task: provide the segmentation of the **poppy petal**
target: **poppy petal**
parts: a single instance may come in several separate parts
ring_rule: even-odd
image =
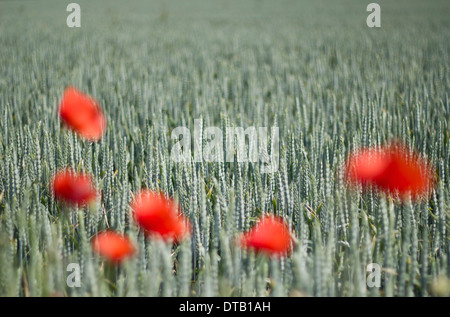
[[[281,218],[270,216],[261,219],[258,224],[249,231],[241,236],[239,240],[240,245],[244,247],[249,247],[254,249],[259,252],[262,252],[267,254],[280,256],[289,252],[291,247],[292,239],[288,226]]]
[[[111,231],[104,231],[104,232],[97,234],[95,238],[92,241],[92,247],[96,252],[110,261],[117,264],[121,262],[125,259],[133,255],[136,251],[136,250],[133,244],[129,239],[129,238],[121,234]]]
[[[69,204],[81,206],[89,203],[96,199],[97,193],[94,188],[92,180],[90,176],[85,174],[80,173],[76,173],[69,170],[62,170],[55,174],[52,180],[52,187],[53,193],[56,199],[63,201]]]
[[[389,164],[386,155],[382,151],[371,149],[365,149],[356,154],[352,155],[351,156],[348,162],[347,169],[347,176],[352,182],[369,183],[374,181],[381,174],[385,171]]]
[[[189,231],[189,225],[187,221],[178,211],[178,206],[170,199],[165,198],[163,194],[150,191],[151,190],[142,190],[136,197],[131,206],[137,223],[145,230],[147,234],[166,240],[172,240],[177,241],[187,235]]]
[[[376,177],[374,181],[376,185],[388,192],[397,192],[403,196],[410,194],[414,197],[424,194],[429,188],[429,186],[432,182],[432,175],[431,171],[425,162],[414,155],[410,155],[406,149],[397,146],[386,149],[386,152],[389,157],[389,162],[388,166],[383,173]]]
[[[95,141],[100,140],[106,127],[106,119],[98,103],[92,98],[73,87],[67,87],[60,105],[59,111],[61,119],[64,121],[69,128],[75,131],[83,137],[90,140]]]
[[[416,198],[428,192],[432,183],[432,171],[428,164],[424,160],[420,159],[416,153],[412,153],[405,147],[396,143],[377,149],[365,149],[356,154],[351,155],[348,161],[347,166],[346,175],[351,182],[361,184],[365,187],[368,185],[372,185],[385,192],[390,193],[398,193],[402,198],[411,195],[412,198]]]

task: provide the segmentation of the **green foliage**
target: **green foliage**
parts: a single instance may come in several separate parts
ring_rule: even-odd
[[[420,2],[382,3],[382,27],[376,30],[365,27],[365,5],[354,2],[293,2],[249,1],[152,4],[142,1],[79,2],[82,9],[82,28],[70,29],[65,26],[65,3],[60,1],[0,2],[0,121],[0,296],[204,296],[425,296],[448,295],[450,280],[450,209],[449,54],[450,32],[443,1],[425,5]],[[402,203],[371,190],[367,192],[347,188],[341,169],[349,152],[365,146],[376,146],[398,138],[433,162],[439,182],[429,201]],[[172,128],[186,125],[194,139],[194,119],[202,118],[202,128],[215,125],[224,131],[224,154],[228,127],[280,127],[280,166],[275,174],[262,174],[258,163],[174,163],[170,158]],[[145,238],[132,220],[128,204],[140,188],[158,189],[177,199],[193,226],[192,238],[173,246]],[[74,85],[97,98],[108,117],[108,131],[100,143],[88,143],[62,127],[56,111],[65,85]],[[289,257],[273,260],[236,247],[234,239],[239,233],[250,228],[263,213],[275,213],[286,218],[295,235],[295,250]],[[68,210],[53,199],[48,182],[54,171],[69,166],[92,174],[104,197],[93,208]],[[111,267],[92,253],[89,241],[100,229],[113,228],[129,235],[138,248],[138,255],[119,267]],[[366,287],[367,264],[376,262],[382,266],[382,288]],[[67,287],[67,264],[80,263],[82,274],[82,287]],[[205,145],[205,136],[199,135],[199,144]]]

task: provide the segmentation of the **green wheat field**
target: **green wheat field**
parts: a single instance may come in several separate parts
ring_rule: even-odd
[[[450,296],[450,116],[449,93],[450,5],[448,1],[377,1],[381,7],[381,28],[369,28],[366,24],[368,2],[354,0],[318,1],[221,0],[217,1],[76,1],[81,7],[81,28],[69,28],[66,24],[68,1],[0,1],[0,296],[437,296]],[[427,200],[402,202],[373,190],[365,191],[347,186],[342,168],[350,152],[359,148],[382,145],[393,140],[401,141],[428,159],[434,166],[437,184]],[[175,127],[187,127],[194,139],[194,120],[201,120],[202,128],[217,127],[226,135],[230,127],[279,127],[279,169],[274,173],[261,173],[258,162],[207,162],[176,163],[169,157],[174,143],[170,134]],[[141,188],[160,190],[177,200],[193,227],[191,237],[176,245],[146,238],[134,221],[128,205]],[[98,99],[108,119],[106,135],[97,143],[88,142],[62,126],[57,112],[64,88],[70,84]],[[263,213],[281,215],[289,224],[295,238],[293,253],[283,258],[268,257],[236,246],[234,237],[252,227]],[[53,174],[64,166],[91,173],[103,196],[93,207],[69,208],[54,200],[49,183]],[[109,228],[129,235],[139,253],[115,268],[93,253],[90,241],[95,234]],[[373,262],[381,267],[381,286],[369,287],[367,266]],[[81,265],[81,287],[68,287],[69,263]],[[195,141],[205,145],[207,139],[200,133]]]

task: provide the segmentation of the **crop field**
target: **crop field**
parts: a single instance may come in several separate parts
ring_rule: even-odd
[[[449,1],[377,1],[381,8],[381,27],[371,29],[366,24],[368,2],[354,0],[320,1],[219,0],[171,1],[75,1],[81,6],[81,28],[66,26],[68,0],[0,1],[0,296],[177,296],[276,297],[299,296],[450,296],[450,77],[449,60],[450,38]],[[432,167],[434,184],[427,196],[416,199],[383,192],[374,187],[351,186],[344,170],[350,154],[365,148],[377,148],[395,141],[424,158]],[[149,235],[138,224],[130,206],[142,188],[160,192],[174,200],[191,227],[187,238],[172,242]],[[104,134],[97,142],[86,139],[65,125],[58,111],[65,89],[71,85],[98,101],[108,122]],[[292,239],[290,251],[278,257],[241,246],[238,239],[257,225],[263,215],[275,215],[286,222]],[[68,168],[91,175],[99,196],[89,205],[68,205],[55,198],[51,181],[56,172]],[[91,244],[97,234],[106,230],[128,236],[136,252],[120,263],[112,263],[97,253]],[[273,171],[264,170],[268,162],[241,159],[250,151],[250,138],[239,146],[230,132],[237,128],[268,128],[264,157],[269,158]],[[174,161],[174,147],[181,139],[172,137],[181,126],[193,150],[185,161]],[[222,145],[214,160],[195,157],[195,149],[205,152],[210,142],[211,127],[220,132]],[[77,267],[80,273],[78,286],[72,274]]]

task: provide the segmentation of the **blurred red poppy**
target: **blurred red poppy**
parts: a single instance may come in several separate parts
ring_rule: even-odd
[[[135,247],[128,237],[118,233],[111,231],[105,231],[98,234],[93,238],[92,243],[93,250],[108,260],[113,263],[118,264],[127,258],[133,255],[136,251]]]
[[[364,185],[371,184],[388,193],[397,193],[403,198],[410,193],[412,198],[416,198],[428,192],[432,183],[432,171],[429,165],[424,160],[419,158],[416,153],[411,153],[408,149],[398,144],[393,144],[379,149],[366,149],[355,155],[350,156],[347,166],[347,176],[350,181]]]
[[[347,169],[346,173],[349,180],[355,183],[360,183],[365,185],[370,183],[374,183],[379,176],[386,170],[389,164],[389,158],[387,154],[384,150],[368,149],[364,149],[356,154],[352,154],[349,159],[347,165]]]
[[[59,112],[61,118],[69,128],[75,131],[83,137],[89,140],[94,141],[100,140],[106,127],[106,119],[99,105],[95,100],[73,87],[69,87],[65,89],[63,98],[60,105]]]
[[[187,220],[179,213],[179,209],[176,203],[170,199],[165,198],[163,194],[147,190],[142,190],[135,198],[131,206],[137,223],[145,230],[147,234],[167,241],[172,240],[176,242],[180,240],[188,234],[190,230],[190,226]]]
[[[252,248],[257,251],[272,255],[279,256],[287,254],[291,250],[292,237],[287,224],[279,217],[271,216],[266,216],[261,219],[257,225],[250,230],[239,237],[238,242],[242,247],[247,247]]]
[[[90,203],[96,199],[97,193],[93,185],[91,177],[89,175],[81,173],[76,173],[69,170],[63,170],[56,173],[53,178],[52,183],[52,188],[55,198],[59,200],[63,201],[69,204],[81,206]]]

